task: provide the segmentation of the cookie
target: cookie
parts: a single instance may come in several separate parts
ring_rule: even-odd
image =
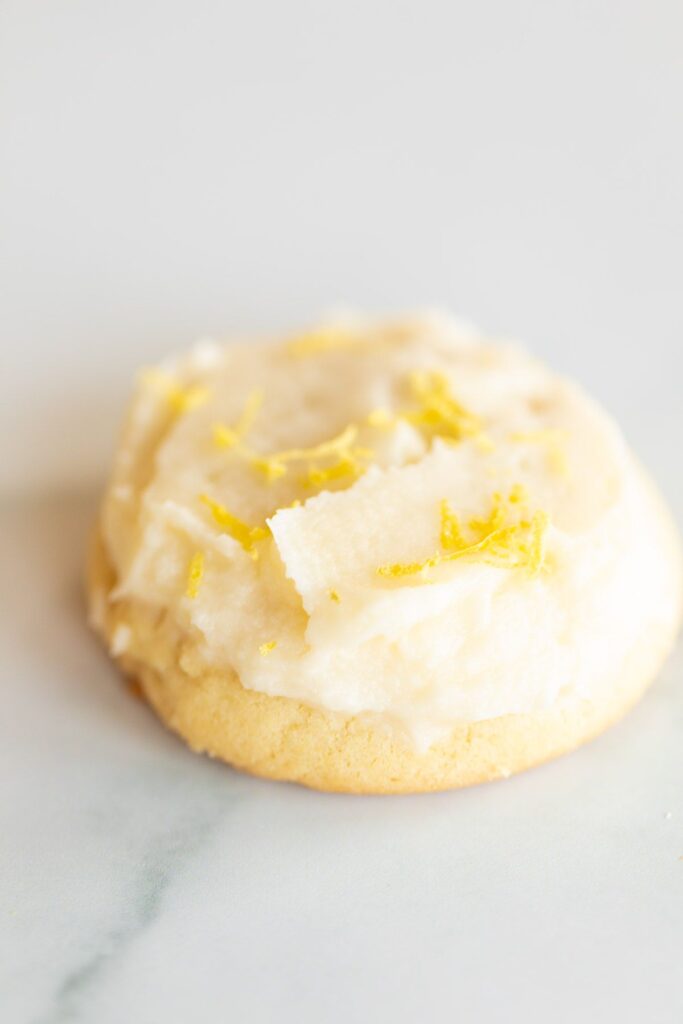
[[[675,637],[681,609],[681,565],[676,532],[662,502],[611,420],[583,393],[510,344],[488,340],[442,315],[395,320],[336,319],[295,337],[229,345],[208,343],[139,376],[97,526],[89,566],[90,617],[125,672],[136,679],[159,716],[192,746],[250,772],[325,789],[356,792],[410,792],[455,787],[506,776],[574,748],[620,718],[654,678]]]

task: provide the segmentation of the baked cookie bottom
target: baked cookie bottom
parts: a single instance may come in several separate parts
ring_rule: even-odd
[[[114,656],[126,675],[137,681],[146,699],[166,725],[184,739],[192,749],[223,760],[241,770],[267,778],[297,782],[319,790],[372,794],[412,793],[456,788],[505,777],[570,751],[600,733],[628,711],[654,679],[674,643],[679,608],[666,624],[647,634],[630,653],[625,662],[598,689],[600,699],[579,701],[534,714],[512,715],[456,726],[448,739],[420,753],[386,731],[374,728],[360,718],[325,712],[285,697],[273,697],[243,688],[235,674],[211,673],[192,678],[181,669],[179,641],[159,644],[160,634],[165,640],[168,628],[164,614],[153,616],[135,602],[122,600],[103,608],[97,627],[109,642],[120,625],[131,625],[135,638],[132,650]],[[90,596],[109,592],[113,581],[102,543],[95,537],[89,565]],[[679,549],[675,532],[665,513],[662,520],[672,558],[672,573],[679,574]],[[145,652],[156,650],[157,664],[151,664]]]

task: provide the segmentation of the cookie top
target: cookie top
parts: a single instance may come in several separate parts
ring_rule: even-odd
[[[673,598],[648,490],[616,427],[591,399],[512,345],[490,342],[441,315],[399,320],[336,319],[294,338],[229,345],[203,343],[184,356],[140,374],[103,507],[102,535],[117,582],[110,598],[162,613],[177,635],[182,668],[191,675],[234,669],[243,686],[271,695],[287,696],[330,712],[367,716],[377,727],[395,730],[425,748],[458,723],[542,710],[557,702],[590,698]]]

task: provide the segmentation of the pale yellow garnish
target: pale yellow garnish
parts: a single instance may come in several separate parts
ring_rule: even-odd
[[[452,510],[448,501],[445,498],[440,505],[441,524],[440,535],[440,540],[441,546],[444,551],[457,550],[465,546],[466,542],[463,536],[458,516]]]
[[[276,457],[264,456],[260,456],[254,453],[250,453],[246,452],[245,455],[251,466],[263,474],[268,481],[274,481],[284,476],[287,472],[287,466]]]
[[[528,493],[524,485],[518,483],[513,486],[508,497],[508,501],[512,504],[524,504],[528,502]]]
[[[413,393],[421,406],[415,411],[404,414],[407,420],[435,435],[449,436],[457,440],[480,435],[483,427],[481,419],[462,405],[451,393],[448,380],[445,375],[437,371],[415,371],[409,379]]]
[[[269,654],[277,645],[277,641],[273,640],[266,642],[262,643],[259,647],[259,655],[265,656]]]
[[[248,525],[228,511],[226,507],[210,498],[209,496],[202,494],[199,499],[209,508],[217,525],[234,539],[254,558],[258,558],[257,542],[265,538],[268,533],[267,529],[258,526],[254,527]]]
[[[315,446],[305,449],[291,449],[272,454],[268,457],[283,462],[308,460],[318,459],[345,452],[350,448],[358,433],[358,428],[353,424],[349,424],[340,434]]]
[[[181,415],[203,404],[208,400],[210,393],[208,389],[202,386],[196,385],[184,387],[172,376],[159,368],[154,367],[143,372],[142,377],[145,384],[151,387],[164,397],[174,414]]]
[[[552,429],[548,428],[534,431],[522,432],[517,432],[510,435],[510,440],[514,442],[538,444],[546,448],[548,461],[554,472],[561,476],[566,476],[568,472],[568,463],[565,449],[567,438],[567,432],[559,429]]]
[[[396,425],[398,417],[385,408],[378,408],[368,413],[367,420],[368,425],[376,429],[387,429]]]
[[[349,478],[354,481],[362,475],[364,469],[353,456],[349,455],[341,458],[335,463],[328,467],[322,468],[311,465],[302,480],[305,485],[311,487],[320,486],[328,482],[345,478]]]
[[[430,439],[437,437],[448,443],[456,443],[471,437],[481,450],[487,452],[493,450],[493,441],[484,433],[482,419],[463,406],[452,394],[447,377],[439,371],[418,370],[409,375],[410,388],[417,403],[417,408],[399,410],[394,412],[381,407],[373,410],[368,414],[366,422],[375,429],[391,429],[402,421],[410,423]]]
[[[339,593],[334,589],[330,589],[327,593],[330,600],[336,603],[340,603],[341,599]]]
[[[549,520],[547,513],[538,510],[530,519],[524,518],[516,522],[510,522],[510,509],[526,499],[522,485],[515,485],[506,499],[498,492],[493,495],[491,511],[486,519],[472,519],[468,526],[473,535],[471,539],[465,538],[458,518],[445,499],[440,504],[440,551],[420,562],[388,564],[378,567],[378,574],[387,577],[400,577],[417,574],[443,563],[470,556],[475,556],[486,563],[500,568],[525,570],[528,576],[536,576],[546,565],[546,537]]]
[[[186,596],[191,599],[195,599],[198,594],[200,585],[204,572],[204,556],[202,552],[198,550],[193,556],[189,564],[187,578]]]
[[[247,416],[246,410],[236,428],[230,428],[220,423],[214,426],[214,440],[222,447],[232,449],[255,469],[265,476],[268,481],[274,481],[286,475],[290,463],[312,460],[304,481],[309,486],[346,476],[358,477],[363,471],[357,460],[373,458],[373,451],[353,445],[358,433],[358,426],[350,423],[339,435],[308,448],[294,448],[268,454],[258,453],[244,444],[242,439],[253,419]],[[314,461],[326,459],[337,455],[337,462],[329,467],[320,468],[314,465]],[[252,411],[257,406],[251,402]]]
[[[287,472],[288,464],[303,461],[312,460],[302,481],[308,486],[320,485],[328,481],[348,477],[355,479],[362,474],[364,468],[358,460],[371,458],[373,454],[372,450],[353,445],[358,432],[357,426],[351,423],[338,435],[331,439],[309,448],[290,449],[277,452],[267,456],[259,456],[252,453],[249,457],[252,465],[263,472],[268,479],[275,479]],[[331,466],[323,467],[315,466],[315,461],[332,457],[336,455],[337,459]]]
[[[236,428],[239,437],[245,437],[250,430],[257,416],[263,405],[264,397],[262,390],[254,390],[249,395],[245,404],[245,407],[237,423]]]
[[[215,423],[213,429],[213,435],[215,443],[221,448],[230,449],[236,446],[239,440],[238,436],[235,430],[221,423]]]
[[[417,574],[428,568],[436,567],[443,559],[438,555],[434,555],[420,562],[408,563],[396,563],[379,566],[377,572],[379,575],[387,577],[399,577]]]
[[[214,442],[222,448],[230,449],[237,447],[250,430],[257,415],[263,404],[263,392],[255,390],[248,397],[243,411],[234,427],[230,427],[220,423],[214,424]]]
[[[500,492],[494,492],[492,499],[492,505],[490,513],[486,519],[472,519],[469,524],[470,528],[480,537],[489,535],[496,531],[500,530],[504,525],[506,518],[505,500]]]
[[[304,333],[287,342],[285,348],[288,354],[297,357],[304,357],[354,345],[358,342],[360,336],[357,332],[338,327],[321,327]]]

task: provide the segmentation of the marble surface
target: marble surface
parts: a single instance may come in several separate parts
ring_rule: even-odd
[[[124,687],[86,627],[80,585],[84,546],[124,396],[135,368],[206,333],[298,326],[338,302],[381,311],[436,304],[528,342],[537,355],[578,378],[615,414],[682,521],[683,147],[680,126],[682,7],[679,0],[573,3],[364,0],[360,3],[187,0],[4,0],[0,5],[2,184],[0,191],[0,580],[0,1024],[418,1024],[440,1020],[478,1024],[680,1024],[683,1008],[683,652],[678,651],[651,692],[625,721],[576,754],[517,778],[461,793],[385,799],[327,796],[251,779],[187,752]]]
[[[94,505],[92,494],[77,491],[5,502],[0,527],[4,584],[2,714],[0,718],[0,947],[0,1019],[6,1024],[245,1022],[473,1020],[675,1022],[683,1016],[683,719],[681,651],[669,664],[658,684],[627,720],[575,755],[510,780],[458,793],[402,798],[359,798],[325,795],[245,777],[185,750],[127,690],[85,626],[80,581],[83,546]]]

